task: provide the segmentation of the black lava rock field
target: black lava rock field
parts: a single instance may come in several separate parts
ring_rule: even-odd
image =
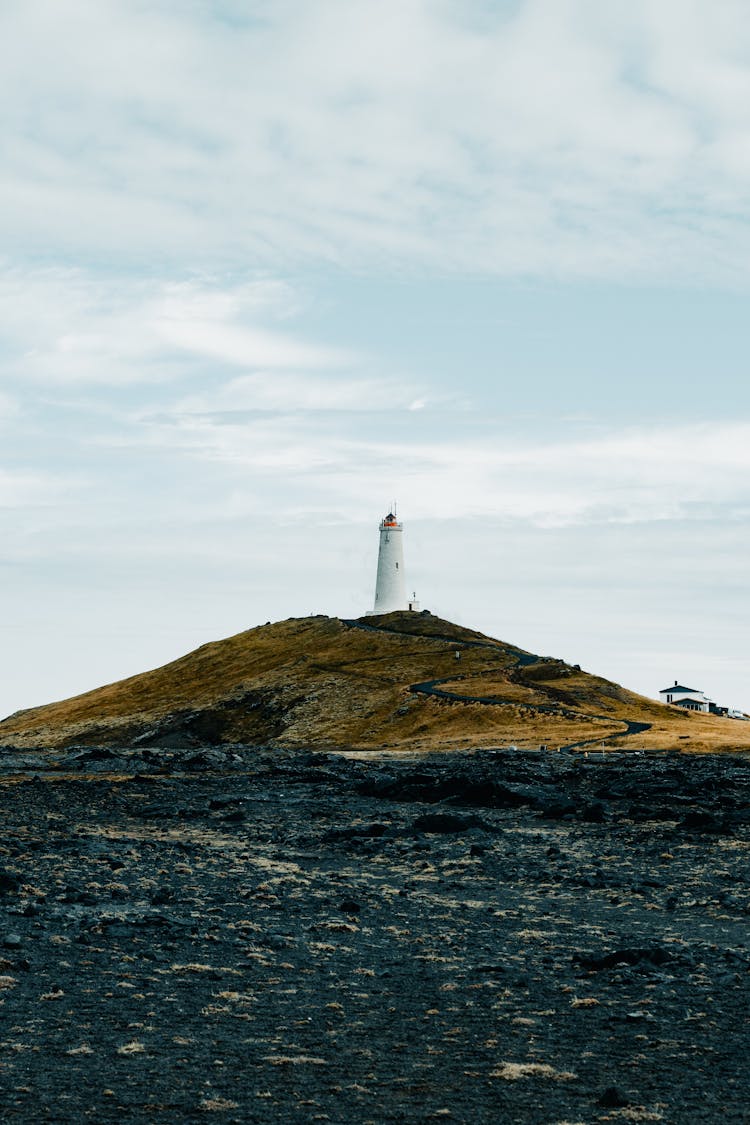
[[[8,751],[0,756],[0,1119],[4,1122],[453,1122],[576,1125],[602,1122],[729,1123],[750,1121],[750,758],[743,756],[540,753],[509,751],[399,759],[294,754],[234,746],[197,750],[80,748],[51,759]]]

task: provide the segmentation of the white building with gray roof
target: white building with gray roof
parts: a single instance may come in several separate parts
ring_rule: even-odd
[[[684,686],[675,681],[673,685],[660,691],[659,695],[662,702],[679,706],[692,711],[709,712],[711,708],[711,701],[702,691]]]

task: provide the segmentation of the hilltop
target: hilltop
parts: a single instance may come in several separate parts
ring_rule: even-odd
[[[19,712],[0,723],[0,744],[26,749],[57,749],[72,745],[125,745],[183,747],[242,743],[294,748],[420,751],[514,745],[529,748],[583,743],[617,745],[629,733],[629,745],[648,748],[709,750],[750,748],[750,724],[685,711],[647,699],[558,659],[542,657],[426,613],[395,613],[379,617],[348,620],[318,616],[270,623],[206,645],[162,667],[59,702]]]
[[[648,700],[562,661],[537,655],[430,616],[412,613],[350,621],[319,617],[270,624],[203,647],[166,666],[68,700],[17,714],[0,724],[0,995],[6,1027],[0,1118],[22,1122],[95,1120],[105,1125],[137,1120],[310,1122],[468,1120],[483,1125],[498,1122],[746,1122],[750,955],[747,950],[750,759],[747,754],[634,754],[635,748],[746,749],[750,724],[685,712]],[[538,753],[539,747],[598,746],[603,741],[613,753]]]

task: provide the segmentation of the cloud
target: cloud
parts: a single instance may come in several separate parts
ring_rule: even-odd
[[[21,412],[21,406],[17,398],[0,391],[0,426],[18,418]]]
[[[165,342],[186,353],[216,359],[226,364],[248,368],[328,367],[342,364],[347,361],[342,352],[302,344],[280,335],[259,329],[239,327],[223,320],[202,320],[162,319],[157,322],[157,331]]]
[[[25,510],[32,508],[54,507],[63,501],[71,488],[80,487],[83,482],[70,479],[61,479],[59,474],[47,473],[40,471],[0,470],[0,509]]]
[[[270,383],[266,405],[284,412],[257,415],[229,414],[223,417],[181,409],[158,416],[145,416],[128,440],[172,451],[177,455],[221,464],[234,480],[272,479],[275,485],[266,493],[269,512],[299,511],[302,497],[311,512],[323,508],[354,520],[381,507],[385,496],[398,495],[412,518],[484,518],[539,527],[597,526],[615,524],[745,519],[750,511],[750,423],[740,422],[610,428],[586,438],[556,426],[545,439],[519,437],[509,426],[498,425],[490,438],[476,430],[476,412],[461,423],[450,409],[434,408],[416,418],[404,407],[403,425],[396,425],[397,415],[375,415],[356,426],[331,414],[323,418],[309,413],[304,397],[295,404],[293,384],[281,390],[277,400]],[[251,402],[255,386],[252,380],[247,387],[226,389],[225,394],[247,393]],[[263,508],[263,493],[257,493],[255,502]]]
[[[726,0],[709,8],[699,0],[598,4],[590,0],[526,0],[512,4],[416,0],[324,0],[314,5],[297,0],[266,6],[155,3],[146,6],[103,0],[94,7],[79,0],[43,0],[35,5],[6,4],[0,17],[0,80],[6,170],[0,194],[8,252],[134,264],[168,263],[171,269],[215,263],[280,271],[324,262],[353,269],[377,266],[524,275],[747,279],[750,239],[742,216],[750,180],[750,134],[743,111],[750,91],[750,44],[744,4]],[[249,341],[223,342],[241,354]]]
[[[199,365],[211,360],[213,369],[232,368],[317,369],[351,363],[354,357],[341,350],[301,340],[287,328],[268,328],[268,320],[282,324],[296,307],[296,298],[288,287],[272,278],[242,283],[205,280],[178,283],[103,277],[89,271],[62,268],[28,269],[7,265],[0,273],[0,297],[5,313],[0,332],[0,345],[10,356],[5,368],[5,378],[29,379],[50,385],[160,383],[187,376]]]
[[[424,409],[426,399],[415,399],[415,388],[392,379],[343,376],[337,378],[308,373],[304,375],[282,372],[264,372],[238,377],[211,392],[187,397],[176,404],[175,414],[228,414],[252,411],[267,411],[288,414],[311,411],[379,412]]]

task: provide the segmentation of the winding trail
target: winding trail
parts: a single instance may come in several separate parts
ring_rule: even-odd
[[[605,737],[610,738],[622,738],[638,734],[651,729],[652,724],[577,711],[563,706],[558,703],[543,704],[521,703],[494,695],[482,696],[446,691],[440,685],[455,682],[463,677],[456,675],[407,685],[409,692],[455,703],[478,704],[488,706],[522,706],[538,712],[553,714],[572,719],[596,720],[621,724],[624,730]],[[355,619],[341,619],[344,625],[366,631],[384,633],[406,638],[414,637],[445,642],[457,650],[463,647],[482,648],[502,652],[504,656],[507,650],[490,641],[470,640],[436,634],[409,632],[364,623]],[[515,672],[540,662],[543,658],[508,645],[510,652],[516,654],[516,664],[508,671]],[[577,750],[603,741],[600,734],[592,738],[577,741],[560,747],[562,751]]]

